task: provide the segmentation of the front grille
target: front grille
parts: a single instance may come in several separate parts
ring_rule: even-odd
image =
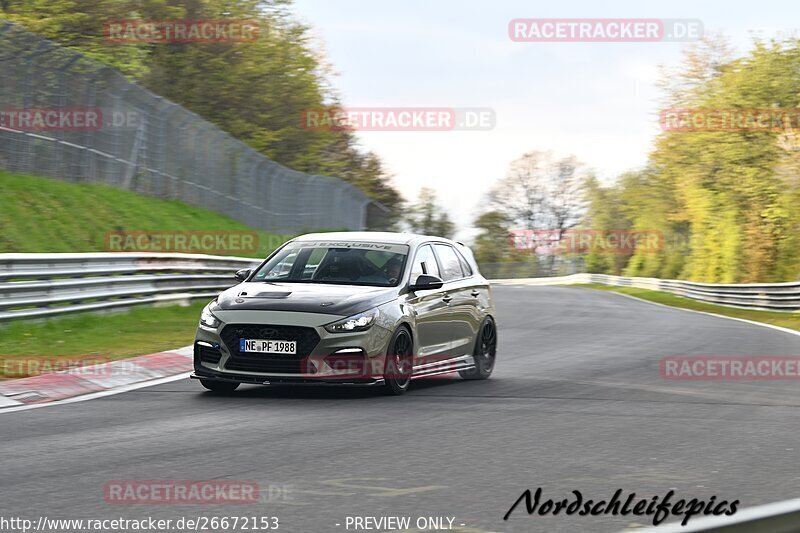
[[[194,349],[195,353],[195,359],[205,363],[218,364],[222,355],[220,349],[208,346],[196,342]]]
[[[298,326],[280,326],[253,324],[231,324],[224,327],[221,333],[221,337],[231,355],[225,365],[225,370],[230,370],[265,373],[278,373],[295,374],[304,373],[303,360],[310,354],[320,341],[320,337],[314,328]],[[239,342],[240,338],[249,339],[273,339],[291,341],[297,341],[297,354],[293,355],[264,354],[260,353],[239,353]]]

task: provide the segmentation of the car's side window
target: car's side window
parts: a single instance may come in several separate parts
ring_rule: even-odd
[[[442,274],[442,278],[445,282],[455,280],[464,277],[458,255],[454,249],[448,245],[436,244],[435,247],[437,255],[441,263]]]
[[[461,267],[464,277],[469,277],[473,275],[472,269],[468,262],[463,256],[460,252],[456,251]]]
[[[290,252],[286,257],[271,269],[268,271],[259,272],[255,277],[257,281],[266,277],[273,278],[288,278],[294,264],[298,256],[298,252]]]
[[[419,275],[424,274],[441,277],[437,263],[431,247],[430,245],[423,245],[417,252],[411,272],[411,283],[415,282]]]
[[[324,259],[327,253],[326,248],[318,248],[313,250],[306,261],[301,277],[301,279],[313,279],[317,269]]]

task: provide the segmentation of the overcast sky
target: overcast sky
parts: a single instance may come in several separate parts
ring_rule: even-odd
[[[510,162],[528,150],[552,150],[558,155],[574,154],[605,180],[613,180],[620,172],[643,166],[658,130],[658,65],[677,66],[686,43],[514,43],[508,36],[508,21],[517,18],[642,18],[701,19],[706,32],[724,33],[739,52],[747,51],[753,35],[768,37],[792,31],[800,20],[797,2],[667,1],[577,1],[405,0],[401,2],[377,0],[295,0],[294,13],[310,26],[338,75],[332,80],[346,107],[489,107],[496,111],[497,123],[491,131],[405,132],[374,131],[357,133],[364,148],[375,151],[382,158],[401,192],[412,201],[422,185],[432,187],[459,227],[460,237],[469,237],[472,218],[486,205],[488,189],[506,173]]]

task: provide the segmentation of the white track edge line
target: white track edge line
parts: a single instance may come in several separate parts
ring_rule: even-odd
[[[800,337],[800,331],[775,325],[742,318],[726,316],[710,312],[678,307],[651,301],[624,293],[618,292],[613,290],[609,291],[584,287],[574,287],[589,290],[594,290],[599,292],[615,294],[621,296],[645,303],[674,310],[682,311],[705,315],[720,318],[737,321],[768,328]]]

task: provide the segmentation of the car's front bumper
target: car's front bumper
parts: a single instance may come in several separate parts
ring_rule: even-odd
[[[358,379],[336,378],[316,378],[310,379],[294,377],[293,378],[271,377],[265,380],[265,376],[249,374],[236,374],[228,372],[216,372],[205,369],[197,370],[190,375],[192,379],[261,385],[319,386],[323,385],[346,386],[368,386],[383,385],[385,381],[383,378]]]
[[[323,326],[344,317],[312,313],[290,313],[274,311],[214,312],[222,322],[217,328],[198,327],[195,341],[194,378],[230,382],[261,384],[335,384],[372,385],[382,383],[386,352],[392,332],[376,322],[369,330],[352,333],[330,333]],[[258,328],[277,330],[277,340],[284,331],[292,330],[298,336],[298,356],[281,356],[239,353],[236,338],[258,338]]]

